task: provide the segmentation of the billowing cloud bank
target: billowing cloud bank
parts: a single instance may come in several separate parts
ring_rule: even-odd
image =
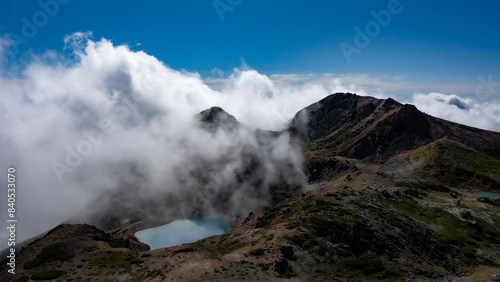
[[[51,228],[73,215],[107,189],[128,185],[140,191],[139,195],[148,200],[168,190],[174,196],[185,196],[187,207],[207,205],[204,201],[218,195],[216,189],[233,189],[225,202],[227,212],[239,216],[264,206],[266,195],[260,195],[255,189],[265,190],[281,179],[290,179],[296,184],[304,181],[301,169],[302,156],[299,150],[290,144],[289,136],[285,134],[275,139],[257,135],[245,127],[231,132],[221,130],[214,132],[203,130],[195,116],[201,111],[213,106],[220,106],[250,128],[283,128],[291,115],[303,105],[325,96],[328,92],[325,88],[314,86],[294,89],[286,86],[278,86],[267,77],[252,70],[236,71],[220,91],[211,90],[197,74],[175,71],[143,52],[134,52],[123,46],[116,46],[104,39],[97,42],[88,39],[89,34],[77,33],[65,39],[66,47],[72,49],[76,59],[58,59],[58,55],[48,54],[49,58],[34,60],[25,70],[21,78],[0,78],[1,114],[4,122],[0,128],[0,149],[2,169],[6,170],[9,165],[17,166],[18,186],[17,191],[18,239],[22,240]],[[146,204],[138,200],[124,205]],[[247,172],[249,164],[255,167],[252,172]],[[205,212],[210,212],[209,207],[203,206]]]
[[[0,128],[1,183],[7,183],[5,170],[12,164],[17,168],[17,189],[18,241],[23,240],[47,230],[72,216],[106,190],[126,185],[131,189],[139,189],[146,199],[153,198],[158,191],[170,191],[177,196],[188,195],[187,207],[202,205],[206,212],[211,212],[203,200],[209,199],[213,204],[217,189],[237,189],[227,200],[229,213],[239,216],[266,204],[257,198],[254,188],[266,189],[278,180],[286,179],[296,183],[304,180],[300,170],[302,156],[285,134],[275,139],[255,135],[245,128],[234,132],[219,131],[215,133],[201,130],[195,115],[212,106],[221,107],[251,129],[259,128],[277,130],[283,129],[297,111],[332,93],[350,91],[362,95],[372,94],[353,84],[361,77],[282,75],[265,76],[252,69],[236,69],[230,76],[218,79],[212,78],[204,80],[196,73],[180,72],[166,66],[155,58],[141,51],[132,51],[125,46],[114,46],[109,40],[91,41],[88,33],[76,33],[65,38],[66,49],[73,51],[69,57],[50,52],[31,61],[19,77],[12,77],[3,65],[0,72],[0,114],[2,121]],[[458,97],[432,95],[416,94],[413,100],[421,110],[445,118],[484,128],[500,130],[497,104],[482,108]],[[255,161],[259,164],[254,175],[244,170]],[[0,51],[8,47],[9,42],[0,40]],[[6,193],[1,193],[0,203],[7,203]],[[194,175],[210,165],[205,175]],[[0,231],[0,240],[6,240],[7,233]],[[138,200],[129,205],[145,204]],[[0,214],[6,219],[4,207]],[[383,97],[383,90],[375,96]],[[342,86],[343,81],[348,83],[347,87]]]

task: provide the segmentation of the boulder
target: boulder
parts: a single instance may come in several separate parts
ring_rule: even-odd
[[[281,246],[280,250],[284,257],[288,260],[292,261],[296,260],[296,256],[294,254],[294,250],[292,246]]]
[[[473,218],[473,216],[471,212],[469,211],[465,211],[462,215],[463,218],[467,220],[472,220]]]
[[[417,190],[412,188],[410,188],[404,191],[405,195],[407,195],[413,197],[419,197],[419,194]]]
[[[389,199],[393,199],[395,197],[386,190],[383,190],[380,192],[382,196]]]
[[[284,275],[287,272],[288,268],[288,260],[286,258],[282,258],[282,259],[276,262],[275,267],[276,272],[280,275]]]

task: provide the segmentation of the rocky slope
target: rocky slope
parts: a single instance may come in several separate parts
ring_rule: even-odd
[[[348,93],[339,93],[330,96],[300,111],[293,119],[289,131],[302,140],[310,163],[306,167],[315,167],[320,163],[331,161],[331,157],[338,156],[359,159],[366,162],[380,164],[390,175],[405,176],[422,181],[433,181],[441,184],[473,189],[498,190],[500,181],[498,166],[500,158],[500,133],[477,129],[429,116],[419,111],[412,105],[403,105],[391,99],[383,100],[370,97],[363,97]]]
[[[76,224],[59,226],[18,253],[18,276],[6,275],[5,263],[1,268],[2,281],[27,281],[46,277],[61,281],[277,281],[284,279],[298,281],[492,281],[500,271],[500,201],[475,198],[478,191],[500,192],[500,134],[459,125],[424,114],[411,105],[403,105],[391,99],[383,100],[346,93],[336,93],[302,110],[293,119],[288,131],[302,147],[305,159],[304,169],[310,183],[299,190],[271,186],[275,201],[265,210],[249,214],[246,219],[236,220],[237,226],[226,234],[206,238],[194,243],[150,251],[133,237],[134,231],[159,223],[147,218],[138,218],[131,214],[122,214],[100,229],[91,226]],[[242,125],[218,108],[213,108],[200,114],[209,131],[221,125],[233,130]],[[268,138],[277,138],[281,133],[259,132]]]
[[[334,154],[358,159],[377,160],[385,160],[402,152],[420,147],[444,138],[458,142],[477,151],[487,154],[496,159],[500,158],[500,134],[472,128],[433,117],[419,111],[415,106],[407,104],[403,105],[391,99],[382,100],[371,97],[363,97],[348,93],[337,93],[303,109],[292,120],[290,131],[316,149],[327,150]]]

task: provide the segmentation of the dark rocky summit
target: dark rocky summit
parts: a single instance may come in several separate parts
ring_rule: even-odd
[[[309,106],[298,112],[292,120],[289,131],[296,136],[319,147],[333,149],[336,154],[358,159],[385,160],[404,151],[415,149],[444,138],[457,141],[489,154],[493,153],[496,158],[500,157],[499,134],[482,130],[473,129],[469,127],[442,120],[422,113],[415,106],[407,104],[403,105],[389,98],[385,100],[360,96],[349,93],[338,93],[329,96],[316,103]]]
[[[203,127],[212,132],[216,131],[218,129],[222,129],[231,131],[235,129],[242,125],[236,120],[236,118],[229,114],[219,107],[213,107],[203,111],[199,114],[199,118],[202,123]]]

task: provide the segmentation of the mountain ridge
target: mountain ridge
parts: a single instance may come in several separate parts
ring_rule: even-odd
[[[436,118],[421,112],[414,105],[403,105],[391,99],[379,99],[347,93],[335,93],[299,111],[290,122],[289,128],[281,132],[257,131],[261,142],[289,134],[293,142],[301,146],[304,158],[304,170],[309,182],[300,190],[283,184],[273,187],[276,199],[268,208],[252,212],[244,219],[237,220],[234,229],[223,235],[206,238],[189,244],[150,251],[142,248],[133,235],[135,231],[152,225],[147,218],[134,218],[134,211],[114,219],[114,223],[101,230],[78,224],[58,227],[19,252],[19,264],[24,273],[17,277],[8,277],[8,281],[28,280],[38,273],[51,270],[59,271],[59,279],[81,279],[98,275],[100,280],[157,281],[254,280],[271,281],[287,278],[297,281],[399,281],[411,279],[433,281],[492,281],[500,271],[500,202],[485,198],[475,198],[478,191],[500,192],[500,133],[473,128]],[[213,107],[200,113],[198,117],[206,130],[214,134],[219,130],[237,131],[241,124],[221,108]],[[43,259],[42,250],[61,243],[75,258],[62,261],[46,260],[34,265],[32,260]],[[83,228],[88,231],[78,247],[74,241],[60,236]],[[240,177],[249,177],[257,162],[248,160],[248,169]],[[245,154],[251,160],[255,152],[246,150]]]
[[[324,141],[327,146],[336,141],[335,145],[341,145],[338,151],[342,155],[362,159],[369,156],[381,155],[382,158],[392,156],[388,150],[398,151],[411,149],[422,146],[445,137],[466,142],[468,146],[473,146],[484,151],[484,147],[493,147],[486,153],[492,153],[496,158],[500,158],[500,133],[478,129],[454,123],[425,114],[420,111],[413,105],[407,104],[403,105],[390,98],[385,100],[368,97],[359,96],[349,93],[337,93],[329,96],[305,108],[297,113],[292,120],[289,131],[302,139],[312,142]],[[353,144],[341,144],[335,134],[343,134],[349,136]],[[479,141],[478,135],[489,137],[486,143]],[[414,140],[400,140],[398,135]],[[377,144],[378,138],[382,141],[382,145]],[[330,124],[339,124],[344,127],[333,126]],[[384,136],[388,132],[394,136]],[[390,142],[400,142],[401,144],[391,144]],[[385,145],[389,145],[389,148],[381,148]],[[471,138],[464,138],[467,134]],[[312,133],[305,133],[304,130]]]

